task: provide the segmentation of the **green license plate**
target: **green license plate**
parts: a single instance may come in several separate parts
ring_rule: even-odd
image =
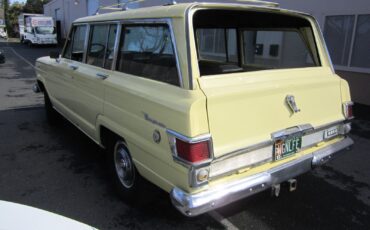
[[[289,156],[293,155],[297,152],[298,152],[302,145],[302,137],[300,136],[295,136],[297,137],[292,137],[290,138],[277,140],[274,144],[273,152],[274,154],[274,159],[275,161],[283,159]]]

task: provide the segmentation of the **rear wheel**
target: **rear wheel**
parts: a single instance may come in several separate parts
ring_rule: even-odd
[[[141,185],[141,179],[136,169],[126,144],[123,140],[117,140],[114,145],[111,154],[109,154],[111,159],[110,161],[110,165],[113,175],[114,179],[114,183],[119,194],[121,196],[128,201],[133,201],[130,199],[136,197],[138,191]]]

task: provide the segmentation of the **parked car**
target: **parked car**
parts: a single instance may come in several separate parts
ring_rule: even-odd
[[[5,56],[2,50],[0,50],[0,64],[1,64],[5,63],[5,59],[6,61]]]
[[[53,53],[36,61],[38,87],[45,94],[45,107],[48,118],[52,122],[59,112],[108,152],[118,191],[130,199],[137,193],[142,177],[168,192],[175,207],[187,216],[195,216],[271,188],[278,194],[280,183],[288,181],[291,191],[295,189],[297,176],[321,165],[353,144],[348,134],[351,128],[352,106],[348,84],[334,72],[322,34],[315,19],[307,14],[281,9],[274,4],[254,1],[241,4],[217,3],[186,3],[151,7],[86,17],[75,21],[61,55]]]
[[[0,229],[9,230],[22,230],[26,229],[31,230],[46,230],[50,229],[59,230],[71,229],[76,230],[97,230],[97,229],[72,219],[50,212],[36,208],[16,203],[5,201],[0,200],[0,214],[1,216]]]

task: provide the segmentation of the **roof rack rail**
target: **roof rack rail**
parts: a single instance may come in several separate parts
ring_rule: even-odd
[[[122,3],[118,3],[120,4],[115,4],[107,6],[99,6],[95,13],[95,15],[98,15],[101,9],[102,10],[109,10],[116,11],[120,11],[123,9],[119,6],[123,4]]]
[[[95,15],[98,15],[101,9],[102,10],[110,10],[114,11],[129,10],[130,8],[128,6],[129,4],[134,3],[144,2],[146,0],[128,0],[127,2],[121,3],[105,6],[99,6],[95,13]]]
[[[279,3],[267,1],[259,0],[236,0],[237,2],[241,2],[246,3],[262,5],[272,7],[279,7]]]
[[[130,3],[136,3],[145,2],[149,0],[129,0],[125,3],[123,3],[122,8],[122,10],[129,10],[130,8],[128,7]],[[163,0],[164,3],[162,5],[166,6],[170,5],[174,5],[178,3],[177,2],[176,0]]]
[[[101,10],[107,10],[118,11],[123,10],[125,11],[130,9],[128,4],[135,3],[145,2],[149,0],[128,0],[128,1],[124,3],[120,3],[112,5],[106,6],[99,6],[95,14],[99,14],[100,9]],[[254,4],[271,7],[279,7],[279,3],[267,1],[259,0],[232,0],[234,1],[243,3],[248,4]],[[162,0],[164,1],[163,6],[174,5],[178,4],[176,0]],[[210,2],[208,3],[212,3],[212,1],[208,1],[206,0],[205,3]],[[214,2],[217,3],[223,3],[221,2]],[[141,8],[145,8],[145,5],[144,7]]]

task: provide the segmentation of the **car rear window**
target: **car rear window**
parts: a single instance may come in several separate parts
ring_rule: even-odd
[[[299,68],[321,66],[320,61],[311,25],[306,19],[282,14],[261,12],[220,10],[199,10],[194,17],[194,27],[197,45],[199,67],[201,75],[209,75],[239,72],[243,72],[272,69],[278,69]]]

